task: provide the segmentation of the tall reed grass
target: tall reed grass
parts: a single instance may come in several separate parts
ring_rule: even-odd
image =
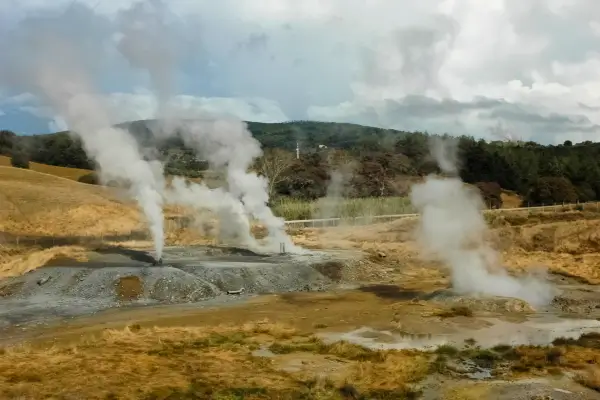
[[[275,214],[287,220],[298,220],[318,218],[333,218],[337,217],[346,218],[366,216],[388,215],[413,213],[415,212],[407,197],[372,197],[370,198],[340,199],[321,199],[314,201],[307,201],[291,198],[282,198],[275,201],[272,208]]]

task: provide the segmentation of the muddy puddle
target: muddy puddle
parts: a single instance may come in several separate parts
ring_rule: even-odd
[[[541,346],[550,345],[556,338],[577,338],[586,333],[600,333],[600,321],[591,319],[582,319],[564,318],[551,314],[535,314],[520,322],[512,322],[497,318],[477,318],[487,326],[473,329],[466,328],[447,333],[425,334],[421,333],[415,334],[390,330],[377,330],[367,326],[344,333],[323,333],[319,335],[323,340],[330,343],[342,340],[369,348],[382,350],[401,349],[432,350],[443,345],[449,345],[457,347],[463,347],[469,344],[478,346],[482,348],[491,348],[498,345],[528,345]]]

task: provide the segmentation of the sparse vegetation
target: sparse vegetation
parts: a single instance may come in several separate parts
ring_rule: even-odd
[[[449,356],[455,356],[460,353],[460,351],[457,347],[450,345],[445,344],[447,345],[441,345],[434,351],[438,354]]]
[[[385,362],[386,352],[374,351],[364,347],[345,342],[337,342],[329,345],[325,344],[320,340],[314,337],[312,337],[305,341],[281,343],[277,342],[268,347],[274,354],[288,354],[296,352],[307,352],[319,354],[327,354],[350,360],[358,361]]]
[[[474,315],[473,311],[468,307],[466,306],[453,306],[447,310],[443,310],[437,313],[436,315],[442,318],[449,318],[461,316],[468,317],[473,317]]]
[[[407,197],[374,197],[370,198],[342,199],[332,208],[333,214],[327,217],[340,217],[344,218],[361,217],[365,217],[381,215],[388,215],[414,213],[414,210]],[[315,201],[309,201],[300,199],[282,198],[273,204],[273,209],[276,214],[288,220],[293,220],[317,218],[321,216],[319,212],[319,207],[322,203]]]
[[[489,349],[484,349],[477,347],[469,347],[462,349],[447,345],[441,346],[435,350],[436,356],[430,365],[430,371],[445,374],[456,374],[456,369],[449,369],[448,364],[451,359],[462,363],[469,361],[481,368],[488,369],[500,377],[505,376],[529,374],[536,375],[560,375],[563,368],[579,370],[583,370],[579,375],[579,380],[589,382],[585,385],[594,388],[594,380],[598,377],[595,369],[589,369],[589,365],[595,365],[600,359],[600,347],[594,340],[598,334],[585,334],[577,339],[557,339],[553,346],[519,346],[499,345]]]
[[[600,333],[594,332],[591,332],[580,335],[578,338],[558,338],[553,341],[553,345],[558,346],[578,346],[586,348],[592,348],[600,350]]]
[[[576,376],[576,381],[584,386],[596,391],[600,392],[600,368],[597,366],[592,366],[587,369]]]
[[[328,348],[328,354],[346,359],[345,375],[330,379],[291,374],[273,367],[270,360],[250,355],[255,343],[270,338],[274,340],[293,332],[293,328],[263,321],[239,326],[218,326],[211,328],[169,328],[109,330],[96,338],[87,338],[76,346],[59,346],[48,349],[24,347],[7,349],[0,359],[0,370],[5,379],[0,381],[0,394],[5,398],[20,396],[35,399],[49,396],[77,397],[85,394],[86,398],[151,399],[177,398],[183,399],[230,398],[273,399],[282,398],[339,399],[346,393],[352,392],[369,399],[412,399],[418,393],[409,386],[423,377],[426,371],[426,357],[412,352],[392,352],[384,357],[361,356],[370,353],[343,343],[318,347],[315,338],[304,338],[305,343],[315,343],[315,349]],[[20,368],[27,362],[27,369]]]

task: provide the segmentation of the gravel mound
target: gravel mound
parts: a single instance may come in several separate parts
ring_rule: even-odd
[[[254,253],[241,249],[203,248],[177,248],[165,250],[162,265],[153,265],[147,254],[127,250],[117,254],[95,254],[90,261],[83,263],[62,261],[60,265],[45,266],[21,276],[0,280],[0,321],[13,320],[15,315],[46,313],[57,315],[75,315],[115,307],[138,305],[191,303],[212,299],[243,296],[254,294],[325,290],[340,279],[321,267],[325,263],[345,263],[338,254],[318,253],[309,253],[301,255],[267,255]]]

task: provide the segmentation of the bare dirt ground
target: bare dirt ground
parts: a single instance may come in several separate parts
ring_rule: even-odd
[[[297,230],[291,233],[298,244],[313,249],[338,249],[362,253],[344,266],[343,276],[325,291],[312,292],[292,291],[229,297],[227,304],[216,300],[145,307],[126,306],[145,294],[145,276],[121,273],[111,291],[122,306],[73,319],[47,322],[40,326],[4,325],[0,342],[0,399],[420,399],[600,399],[600,269],[599,212],[566,210],[558,213],[502,213],[489,216],[490,240],[499,251],[506,269],[516,274],[541,266],[548,268],[549,278],[562,291],[550,306],[536,309],[517,299],[458,297],[451,292],[448,271],[441,265],[421,258],[414,237],[416,219],[368,226]],[[39,273],[39,267],[66,259],[93,262],[101,251],[149,246],[147,240],[118,238],[143,226],[136,209],[113,192],[57,178],[52,192],[40,188],[48,181],[29,171],[12,171],[3,178],[0,170],[0,202],[6,202],[0,229],[6,235],[30,236],[36,240],[17,244],[6,240],[1,249],[0,274],[16,277]],[[189,229],[168,232],[172,244],[211,243]],[[1,285],[0,307],[24,288],[16,285]],[[95,241],[74,240],[85,229]]]

